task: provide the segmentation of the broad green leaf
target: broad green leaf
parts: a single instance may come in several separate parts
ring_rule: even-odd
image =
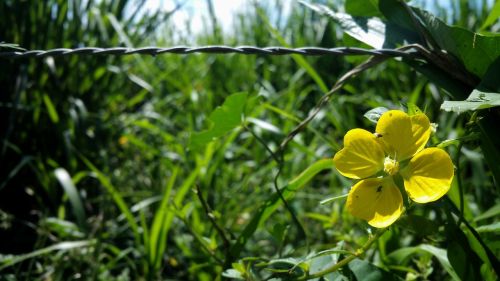
[[[304,5],[322,15],[328,16],[338,23],[345,32],[352,37],[374,48],[392,48],[410,43],[421,43],[422,39],[415,30],[415,27],[410,23],[408,15],[403,10],[401,4],[394,0],[380,0],[379,5],[385,17],[389,19],[389,22],[384,22],[378,18],[354,17],[348,14],[334,12],[325,5],[300,2]],[[468,86],[457,80],[444,70],[432,64],[405,58],[403,61],[425,75],[440,86],[447,90],[453,98],[465,98],[468,93]]]
[[[55,176],[63,188],[68,197],[71,204],[73,213],[77,220],[78,224],[81,229],[86,229],[86,216],[84,207],[77,189],[72,180],[72,179],[66,169],[62,168],[59,168],[54,171]]]
[[[360,260],[356,259],[349,263],[349,268],[355,276],[357,280],[370,281],[385,281],[400,280],[404,280],[397,276],[378,267],[364,260]]]
[[[352,37],[374,48],[378,49],[384,47],[386,25],[380,20],[376,18],[357,18],[345,13],[335,12],[326,6],[321,4],[314,4],[301,1],[302,4],[321,15],[327,16],[333,19],[337,23],[338,23],[343,30]]]
[[[461,280],[479,280],[478,275],[475,271],[470,261],[470,257],[459,242],[455,241],[450,241],[447,250],[448,258],[451,264],[457,273],[457,275],[461,277]]]
[[[463,101],[446,101],[441,105],[441,109],[449,112],[451,111],[455,112],[459,114],[468,111],[472,111],[489,108],[493,107],[500,106],[500,93],[485,92],[475,89],[467,99]]]
[[[495,112],[485,111],[478,123],[481,134],[481,147],[483,154],[494,177],[494,183],[498,191],[500,188],[500,165],[498,165],[498,159],[500,159],[500,150],[498,145],[500,142],[500,134],[498,130],[498,118]],[[500,56],[489,67],[480,84],[476,87],[478,91],[500,93],[500,83],[498,83],[498,74],[500,71]]]
[[[345,5],[345,12],[353,16],[359,16],[370,17],[379,16],[381,15],[379,10],[378,9],[378,0],[346,0]]]
[[[430,253],[436,257],[443,267],[450,275],[454,280],[460,280],[460,279],[454,270],[451,266],[447,257],[447,253],[446,250],[439,248],[435,247],[431,245],[424,244],[424,245],[417,246],[422,250],[427,252]]]
[[[208,119],[212,124],[211,129],[197,133],[192,134],[190,146],[192,148],[200,148],[207,144],[213,140],[222,136],[242,124],[242,118],[247,98],[247,93],[236,93],[227,97],[222,106],[216,108],[210,115]]]
[[[477,254],[472,249],[465,235],[460,228],[453,224],[446,224],[446,235],[448,243],[447,248],[447,255],[451,265],[462,280],[478,280],[482,279],[480,275],[480,267],[482,262]]]
[[[489,67],[500,55],[500,35],[485,36],[459,27],[446,25],[442,20],[425,11],[414,8],[416,14],[422,22],[426,25],[427,29],[434,40],[440,47],[448,53],[453,55],[460,60],[468,71],[479,77],[483,77]]]
[[[454,99],[465,99],[470,93],[471,87],[462,82],[455,79],[448,73],[442,69],[432,64],[424,62],[406,59],[402,60],[416,70],[424,75],[438,86],[444,89],[449,96]]]
[[[372,17],[353,17],[352,15],[345,13],[335,12],[326,6],[319,4],[312,4],[301,1],[301,3],[317,13],[330,17],[348,34],[352,37],[376,49],[387,48],[391,48],[408,43],[413,43],[418,42],[418,38],[415,33],[391,23],[386,23],[378,18]]]
[[[483,240],[477,231],[471,225],[464,221],[464,223],[468,230],[463,232],[467,238],[471,247],[474,251],[482,260],[487,266],[495,272],[497,276],[500,276],[500,262],[494,252],[490,248]],[[451,212],[458,216],[460,215],[458,208],[450,201],[452,200],[447,200],[449,208]],[[448,231],[448,233],[453,233],[453,229],[452,231]],[[490,276],[488,273],[483,276]],[[459,232],[462,232],[461,228]],[[458,227],[454,229],[459,229]],[[490,278],[485,278],[488,280]]]
[[[389,262],[394,264],[403,265],[407,263],[413,255],[414,255],[420,251],[417,247],[404,247],[406,248],[401,248],[394,251],[387,255],[387,258]]]
[[[413,23],[407,9],[405,8],[405,4],[398,0],[380,0],[378,8],[388,21],[393,23],[398,26],[407,30],[407,32],[412,32],[416,31],[416,27]]]
[[[446,250],[439,248],[427,244],[423,244],[415,247],[411,247],[401,248],[387,255],[387,258],[394,263],[398,264],[402,264],[406,263],[412,255],[420,253],[428,253],[433,255],[440,263],[452,278],[453,280],[457,281],[461,280],[455,271],[452,267],[448,259]]]

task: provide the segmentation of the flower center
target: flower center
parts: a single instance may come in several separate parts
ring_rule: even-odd
[[[391,176],[395,174],[399,171],[399,164],[396,160],[389,158],[391,157],[386,157],[384,161],[384,172],[385,172]]]

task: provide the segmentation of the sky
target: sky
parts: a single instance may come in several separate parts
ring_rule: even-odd
[[[173,14],[172,22],[182,30],[188,20],[190,22],[193,33],[198,33],[203,31],[203,18],[208,16],[208,11],[207,0],[147,0],[145,9],[150,10],[155,10],[160,9],[164,11],[172,11],[175,7],[177,3],[183,3],[182,8]],[[243,11],[244,7],[249,4],[252,0],[212,0],[213,5],[217,20],[224,32],[230,31],[232,24],[232,20],[237,13]],[[292,4],[296,0],[283,0],[284,6],[287,14],[290,9]]]

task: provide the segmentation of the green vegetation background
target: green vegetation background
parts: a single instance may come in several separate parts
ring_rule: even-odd
[[[321,206],[320,200],[348,193],[351,184],[332,169],[320,173],[295,194],[288,209],[281,207],[238,249],[231,248],[261,204],[275,194],[275,177],[278,166],[263,144],[275,150],[286,136],[310,111],[340,76],[368,58],[331,56],[309,57],[237,55],[180,55],[166,54],[155,57],[139,56],[76,55],[67,57],[0,61],[0,118],[1,122],[0,201],[0,280],[219,280],[224,270],[250,271],[246,278],[268,278],[270,274],[311,254],[335,248],[350,251],[357,249],[368,237],[367,224],[345,213],[343,198]],[[192,38],[182,38],[171,22],[172,13],[142,10],[142,1],[64,1],[60,0],[32,1],[3,0],[0,4],[0,41],[17,44],[28,50],[87,46],[112,47],[172,46],[192,43]],[[317,160],[331,158],[341,146],[344,133],[354,127],[371,128],[372,124],[362,114],[375,107],[401,108],[410,102],[418,105],[439,126],[433,143],[463,135],[468,116],[438,110],[447,93],[400,61],[390,60],[351,79],[289,145],[283,156],[283,166],[276,185],[283,187]],[[332,21],[294,2],[289,18],[281,14],[283,1],[256,1],[238,16],[229,34],[222,33],[214,16],[208,13],[204,32],[193,39],[197,45],[310,46],[326,47],[349,46],[367,47],[346,34]],[[444,202],[419,207],[382,237],[364,259],[394,277],[410,280],[438,280],[455,279],[454,272],[446,262],[447,234],[440,227],[449,219],[444,212],[436,211]],[[479,225],[498,221],[498,194],[477,142],[463,148],[462,164],[466,219]],[[245,124],[207,144],[192,145],[192,137],[210,128],[211,113],[235,92],[245,99]],[[420,1],[417,5],[429,4],[435,13],[446,21],[474,31],[480,28],[490,11],[487,1],[456,1],[449,7],[440,7],[437,1]],[[359,279],[357,266],[375,273],[360,260],[329,280]],[[480,233],[498,255],[498,231],[486,230]],[[494,281],[494,275],[487,267],[480,275]],[[324,263],[334,262],[337,254],[324,256]],[[449,197],[458,202],[455,183]],[[448,150],[456,160],[457,148],[451,145]],[[343,3],[328,1],[330,7],[342,7]],[[468,257],[474,262],[481,262],[478,257]]]

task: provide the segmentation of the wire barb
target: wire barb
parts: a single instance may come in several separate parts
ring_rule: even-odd
[[[404,51],[392,49],[367,49],[351,47],[322,48],[318,47],[289,48],[276,46],[272,47],[240,46],[235,47],[227,46],[219,46],[203,46],[195,47],[185,46],[163,47],[146,47],[138,48],[116,47],[109,48],[89,47],[84,47],[71,49],[65,48],[60,48],[45,50],[29,50],[23,51],[19,50],[13,51],[8,51],[0,49],[0,58],[7,59],[34,58],[55,57],[59,57],[75,55],[114,55],[114,56],[135,54],[156,56],[162,54],[191,54],[195,53],[218,54],[229,54],[234,53],[248,55],[294,55],[313,56],[336,55],[343,56],[364,55],[394,57],[407,57],[412,56],[417,52],[413,51]]]

